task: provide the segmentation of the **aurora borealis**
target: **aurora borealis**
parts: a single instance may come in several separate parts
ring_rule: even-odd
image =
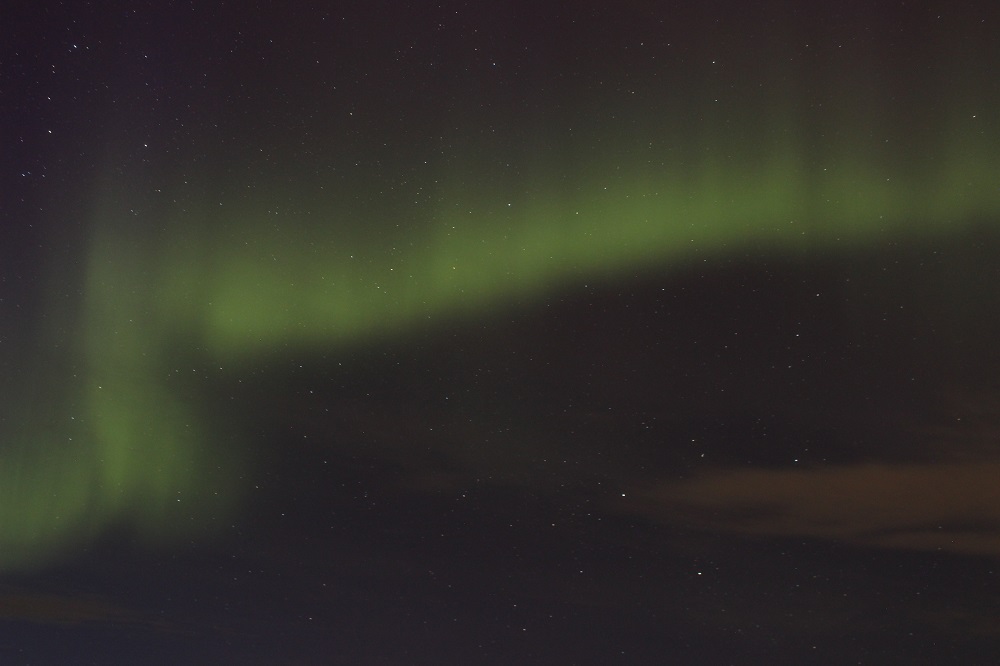
[[[329,438],[321,464],[340,456],[345,470],[367,456],[413,477],[401,486],[444,491],[476,484],[557,499],[565,486],[600,477],[609,496],[597,502],[611,517],[739,535],[802,536],[902,549],[924,520],[976,520],[975,502],[941,501],[956,512],[853,523],[879,503],[880,492],[859,493],[841,531],[819,529],[839,494],[872,468],[900,488],[891,505],[912,501],[939,459],[865,467],[879,452],[783,477],[784,467],[696,468],[653,470],[603,450],[630,450],[632,420],[607,427],[601,388],[530,403],[519,420],[507,388],[479,378],[450,384],[429,369],[384,396],[428,394],[428,399],[375,397],[394,371],[369,379],[364,359],[413,351],[415,368],[450,368],[424,349],[448,349],[457,359],[482,343],[483,376],[515,372],[488,345],[575,367],[573,327],[556,323],[524,327],[567,331],[562,342],[512,342],[499,333],[516,321],[604,294],[672,290],[696,277],[741,270],[788,274],[787,284],[823,284],[816,307],[787,285],[790,313],[737,315],[740,298],[703,288],[720,315],[701,319],[698,297],[662,331],[641,358],[703,343],[729,325],[751,343],[730,342],[690,385],[754,387],[766,355],[795,346],[753,332],[825,316],[839,334],[864,338],[835,362],[839,341],[818,325],[802,389],[762,377],[760,395],[818,395],[851,407],[806,404],[804,412],[837,415],[838,425],[796,425],[811,432],[869,424],[836,382],[864,386],[865,363],[905,367],[935,343],[968,366],[996,324],[969,333],[963,326],[995,313],[988,252],[963,260],[967,247],[993,246],[1000,207],[1000,142],[997,25],[980,11],[955,7],[865,10],[861,5],[809,10],[779,1],[752,8],[542,4],[340,7],[194,9],[180,6],[22,12],[4,76],[22,101],[7,108],[15,144],[4,196],[12,205],[5,244],[5,417],[0,427],[0,572],[44,572],[124,533],[154,554],[225,538],[234,525],[252,522],[274,458],[303,457],[268,428]],[[634,419],[676,423],[662,435],[667,458],[700,441],[701,421],[766,421],[800,398],[774,397],[775,407],[752,413],[759,397],[719,397],[721,408],[670,383],[683,360],[630,385],[613,362],[643,366],[630,352],[595,345],[587,360],[636,404],[676,404]],[[558,442],[552,428],[573,412],[610,440],[600,446]],[[530,394],[573,382],[546,371],[520,375],[509,391]],[[755,528],[740,512],[757,500],[777,512]],[[318,417],[322,381],[358,383],[357,395],[342,384]],[[980,457],[945,464],[981,481]],[[560,456],[575,462],[578,474],[539,472]],[[469,410],[458,417],[437,403],[447,399]],[[870,385],[896,385],[880,375]]]

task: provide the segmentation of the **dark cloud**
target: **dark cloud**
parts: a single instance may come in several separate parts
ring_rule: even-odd
[[[179,629],[167,622],[93,596],[51,594],[13,590],[0,591],[0,619],[10,621],[24,621],[39,624],[62,625],[76,625],[86,623],[110,624],[120,626],[127,625],[160,631],[175,632]]]
[[[1000,461],[927,464],[858,464],[815,469],[728,469],[709,472],[683,482],[651,486],[637,493],[630,503],[631,509],[662,521],[700,529],[757,535],[822,538],[876,547],[942,551],[995,555],[1000,553]]]

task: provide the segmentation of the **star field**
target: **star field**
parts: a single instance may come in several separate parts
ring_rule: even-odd
[[[944,660],[981,654],[997,634],[989,602],[998,543],[995,497],[997,237],[1000,191],[996,18],[984,4],[894,7],[629,3],[318,3],[217,7],[117,3],[13,7],[3,22],[4,159],[0,271],[0,656],[55,664],[91,645],[95,664],[160,653],[165,662],[609,663],[820,662]]]

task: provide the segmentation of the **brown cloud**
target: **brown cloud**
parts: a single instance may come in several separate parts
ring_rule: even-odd
[[[760,535],[814,537],[882,547],[1000,555],[1000,462],[905,465],[870,464],[812,469],[776,469],[720,470],[680,483],[655,486],[635,493],[629,508],[664,521],[700,529]]]
[[[9,619],[18,619],[45,623],[72,624],[95,621],[119,621],[130,617],[123,610],[99,600],[40,594],[22,594],[5,594],[0,597],[0,618]]]
[[[94,623],[139,626],[160,631],[177,631],[176,627],[161,619],[151,617],[91,596],[72,596],[32,592],[0,591],[0,619],[27,621],[40,624],[69,624]]]

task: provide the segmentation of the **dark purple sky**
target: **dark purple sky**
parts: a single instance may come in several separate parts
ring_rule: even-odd
[[[1000,638],[995,602],[1000,548],[998,317],[1000,26],[990,4],[742,3],[544,2],[527,3],[262,3],[208,7],[189,3],[15,3],[0,13],[0,183],[0,549],[0,662],[13,664],[360,663],[464,664],[987,663]]]

